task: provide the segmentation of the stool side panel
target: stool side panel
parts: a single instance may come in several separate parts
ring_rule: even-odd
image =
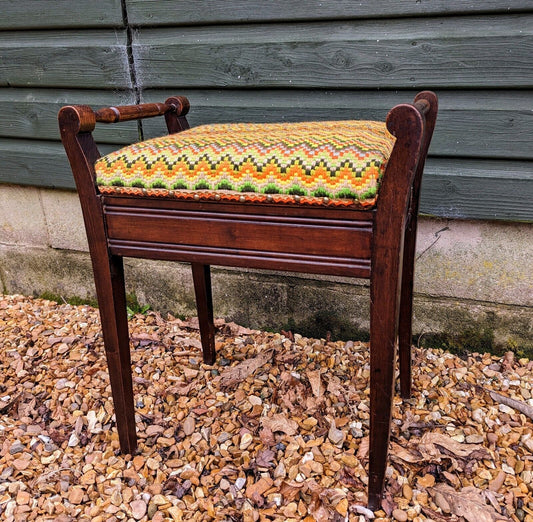
[[[371,247],[372,225],[370,221],[358,221],[335,219],[273,216],[256,214],[252,215],[205,211],[117,207],[106,205],[104,208],[108,238],[123,240],[197,246],[202,247],[231,248],[237,247],[248,250],[297,254],[322,255],[327,252],[329,256],[350,257],[355,251],[359,259],[370,259]]]

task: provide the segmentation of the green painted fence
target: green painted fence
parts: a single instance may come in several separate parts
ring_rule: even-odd
[[[393,104],[410,100],[418,89],[433,88],[440,97],[440,114],[426,170],[422,194],[422,212],[447,217],[533,221],[533,39],[533,4],[529,1],[402,0],[366,1],[197,0],[193,2],[162,0],[109,0],[85,3],[64,1],[3,1],[0,28],[0,181],[41,186],[73,188],[73,181],[58,136],[56,113],[66,103],[84,103],[95,106],[144,101],[160,101],[172,94],[185,94],[191,101],[190,123],[194,124],[228,121],[293,121],[314,119],[383,118]],[[103,152],[140,138],[140,127],[134,122],[117,126],[100,126],[95,134]],[[141,126],[146,137],[165,132],[162,121],[150,120]]]

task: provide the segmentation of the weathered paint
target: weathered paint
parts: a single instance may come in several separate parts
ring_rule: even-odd
[[[71,5],[66,16],[63,0],[49,4],[45,13],[39,0],[4,1],[0,27],[0,149],[3,161],[0,170],[0,181],[50,187],[73,188],[73,181],[58,139],[56,113],[60,105],[82,102],[97,106],[134,102],[138,99],[162,101],[169,94],[188,94],[192,101],[191,123],[211,121],[284,121],[347,118],[382,118],[393,104],[410,99],[417,88],[436,88],[442,104],[422,191],[422,212],[443,217],[533,221],[533,148],[529,145],[533,129],[533,5],[524,0],[474,2],[458,0],[387,0],[383,2],[319,2],[239,0],[204,2],[132,0],[108,0],[85,6]],[[139,138],[140,125],[132,124],[114,127],[101,126],[95,135],[103,151]],[[156,132],[152,121],[143,125],[147,135]],[[164,132],[160,122],[157,133]]]

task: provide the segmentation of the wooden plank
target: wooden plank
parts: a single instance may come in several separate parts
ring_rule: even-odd
[[[423,182],[421,212],[442,217],[473,219],[496,219],[533,221],[533,164],[529,162],[517,162],[478,160],[461,160],[429,158]],[[0,182],[56,188],[74,188],[74,181],[61,143],[23,140],[0,139],[0,157],[2,157],[2,168],[0,172]],[[101,147],[102,153],[108,153],[115,147],[106,145]]]
[[[429,158],[425,170],[422,186],[420,212],[427,214],[452,218],[494,220],[533,221],[533,162],[494,161],[482,160],[451,160],[435,158]]]
[[[0,22],[0,30],[11,29],[67,28],[72,27],[123,27],[121,0],[100,0],[96,2],[74,2],[70,0],[56,0],[52,1],[38,0],[2,0]]]
[[[192,104],[188,119],[192,126],[208,123],[235,122],[270,122],[348,119],[371,119],[384,120],[389,109],[396,104],[411,101],[417,91],[369,91],[267,90],[148,90],[143,93],[143,101],[150,102],[164,101],[169,96],[179,94],[187,96]],[[442,90],[437,92],[440,106],[437,124],[431,147],[431,154],[441,156],[480,157],[510,159],[533,159],[531,140],[533,133],[533,91],[495,91],[450,91]],[[156,119],[143,122],[146,137],[153,137],[165,133],[164,124]]]
[[[129,104],[135,103],[132,91],[125,91],[120,93],[107,91],[44,89],[6,88],[0,90],[0,137],[22,138],[46,140],[60,140],[57,119],[57,113],[63,105],[77,104],[89,105],[95,109],[110,105]],[[138,127],[137,122],[124,122],[119,124],[109,125],[97,125],[95,135],[96,142],[109,143],[128,144],[139,140]]]
[[[431,150],[432,155],[516,159],[533,159],[533,149],[530,145],[530,137],[533,133],[533,92],[528,91],[439,91],[440,112]],[[264,122],[341,119],[384,119],[388,110],[395,104],[411,100],[416,92],[332,91],[273,90],[243,91],[218,91],[179,91],[191,100],[191,110],[189,120],[192,125],[217,122],[244,121]],[[31,89],[0,89],[0,136],[58,141],[57,113],[61,106],[69,104],[86,104],[96,108],[112,105],[134,103],[132,92],[115,93],[107,91]],[[111,143],[126,144],[139,140],[136,122],[125,122],[120,124],[97,126],[95,134],[98,143]],[[163,117],[143,121],[146,137],[166,134]],[[145,92],[143,101],[161,102],[178,91],[152,91]]]
[[[495,0],[474,1],[458,0],[391,0],[366,0],[355,2],[351,0],[337,0],[333,2],[324,2],[324,0],[231,0],[197,0],[193,2],[182,0],[126,0],[129,21],[134,25],[148,25],[155,26],[223,23],[241,23],[275,21],[351,19],[374,18],[391,18],[395,17],[487,13],[506,13],[532,10],[531,2],[527,0],[509,0],[505,1]]]
[[[367,20],[356,22],[268,24],[148,29],[141,29],[134,34],[133,49],[139,82],[142,88],[155,87],[205,87],[366,88],[502,88],[533,87],[533,14],[518,15],[405,19],[382,21]]]
[[[32,86],[62,88],[72,87],[122,89],[131,88],[131,84],[126,46],[127,40],[125,31],[105,30],[92,30],[90,31],[57,31],[0,32],[0,86],[25,87]]]
[[[63,147],[60,142],[43,142],[32,140],[0,139],[0,156],[2,160],[2,167],[0,171],[0,182],[24,185],[28,185],[51,188],[62,188],[71,189],[75,188],[74,179]],[[104,145],[100,147],[101,154],[106,154],[117,148],[116,146]]]

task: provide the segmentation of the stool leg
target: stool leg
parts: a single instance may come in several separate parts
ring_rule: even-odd
[[[370,380],[370,434],[368,504],[370,509],[375,510],[380,508],[388,453],[394,382],[394,368],[397,334],[397,327],[399,302],[399,275],[398,270],[392,270],[385,263],[374,269],[371,284]]]
[[[131,365],[128,328],[123,265],[122,258],[115,256],[102,256],[103,260],[93,258],[93,269],[98,300],[108,368],[121,451],[127,454],[132,454],[137,447]]]
[[[400,393],[402,398],[407,399],[411,398],[412,376],[412,356],[411,352],[412,332],[413,287],[414,281],[414,263],[416,243],[416,215],[406,228],[404,246],[400,304],[399,319],[399,357],[400,379]]]
[[[203,359],[206,364],[213,364],[216,358],[215,345],[215,334],[210,271],[210,266],[198,263],[192,263],[193,280],[194,284],[201,339],[203,354]]]

